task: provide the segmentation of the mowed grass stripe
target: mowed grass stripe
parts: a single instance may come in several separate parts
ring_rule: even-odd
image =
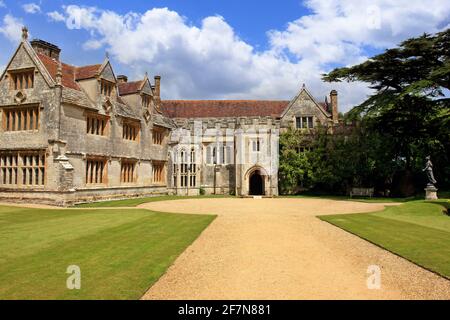
[[[182,196],[184,197],[174,195],[172,196],[160,196],[137,198],[133,198],[121,200],[116,200],[96,202],[91,203],[79,204],[74,207],[81,208],[90,208],[113,207],[135,207],[141,204],[152,202],[163,201],[181,200],[190,199],[197,199],[220,198],[225,198],[231,196],[223,195],[215,195],[193,196]]]
[[[139,299],[146,291],[165,271],[170,265],[198,236],[213,220],[215,216],[201,216],[143,212],[142,217],[133,221],[129,221],[121,225],[99,230],[95,233],[70,240],[64,239],[43,250],[0,263],[0,299]],[[81,269],[81,290],[67,290],[66,285],[67,276],[66,270],[69,265],[78,265]]]
[[[18,216],[29,222],[23,222],[19,223],[15,222],[0,226],[0,263],[8,259],[33,253],[38,250],[43,250],[60,242],[74,239],[95,233],[101,230],[113,227],[139,219],[146,215],[152,215],[151,211],[141,210],[128,210],[125,215],[121,211],[102,211],[80,212],[66,210],[62,213],[49,210],[39,209],[31,209],[27,208],[9,214]],[[30,215],[39,217],[44,215],[47,217],[41,220],[29,219]]]
[[[378,216],[371,214],[350,214],[348,215],[342,215],[320,216],[319,218],[380,246],[405,258],[421,266],[444,276],[450,279],[450,232],[416,224]]]
[[[371,215],[402,221],[445,231],[450,232],[450,217],[444,214],[444,211],[450,206],[450,202],[444,201],[429,202],[419,201],[414,201],[395,207],[389,207],[383,211],[375,213],[371,213]]]

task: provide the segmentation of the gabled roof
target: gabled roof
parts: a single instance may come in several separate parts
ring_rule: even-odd
[[[304,92],[308,97],[309,97],[311,101],[313,101],[320,111],[327,117],[331,117],[331,115],[328,110],[329,108],[326,102],[322,103],[318,102],[311,94],[308,90],[307,90],[305,85],[303,85],[301,90],[299,92],[288,104],[288,105],[282,113],[280,117],[284,117],[286,114],[296,102]]]
[[[53,86],[55,83],[45,66],[38,57],[37,53],[34,51],[30,44],[26,41],[22,40],[18,47],[16,49],[14,53],[9,60],[9,61],[5,68],[4,68],[0,78],[3,79],[13,60],[22,47],[25,51],[35,63],[38,69],[41,72],[44,79],[48,85]]]
[[[75,76],[77,69],[76,67],[63,63],[61,63],[62,71],[62,85],[71,89],[80,90],[80,88],[75,80]],[[58,62],[55,60],[43,54],[37,53],[38,58],[43,64],[47,70],[54,81],[56,80],[56,76],[58,68]]]
[[[78,67],[76,69],[75,79],[77,80],[81,80],[93,78],[97,76],[102,66],[102,64],[96,64],[94,65],[90,65]]]
[[[141,90],[145,80],[138,80],[140,81],[127,82],[119,83],[118,85],[119,95],[124,95],[136,93]]]
[[[280,117],[280,116],[289,104],[289,101],[246,100],[167,100],[161,102],[161,110],[164,115],[173,118],[211,118],[215,117],[219,118],[234,117],[266,116],[275,117]]]

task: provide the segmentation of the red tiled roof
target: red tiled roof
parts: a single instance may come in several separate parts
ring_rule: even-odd
[[[76,67],[63,63],[61,63],[62,69],[62,85],[71,89],[80,90],[79,86],[75,81]],[[43,54],[37,53],[39,58],[46,68],[53,79],[56,80],[56,75],[58,68],[58,62],[55,60]]]
[[[125,95],[135,93],[139,91],[142,85],[142,80],[138,81],[121,83],[118,84],[119,94],[121,95]]]
[[[62,85],[65,87],[77,90],[81,90],[76,81],[76,80],[80,80],[95,77],[98,71],[102,64],[91,65],[79,67],[74,66],[63,63],[61,63],[62,69]],[[53,79],[56,80],[56,75],[58,67],[58,62],[52,58],[48,56],[43,54],[37,53],[37,55],[48,71]]]
[[[98,74],[97,73],[102,65],[100,64],[97,64],[93,65],[89,65],[75,68],[77,69],[76,75],[75,76],[76,80],[80,80],[92,78],[96,76]]]
[[[286,108],[290,102],[288,101],[238,100],[166,100],[161,102],[161,110],[164,115],[173,118],[198,118],[219,117],[217,118],[234,117],[263,116],[270,116],[279,117]]]
[[[317,103],[321,106],[324,111],[329,112],[330,112],[329,108],[330,108],[328,103],[324,102],[319,102]]]

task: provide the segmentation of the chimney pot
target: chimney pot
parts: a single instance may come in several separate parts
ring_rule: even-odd
[[[339,119],[338,108],[338,93],[336,90],[332,90],[330,93],[331,110],[332,114],[332,119],[334,123],[338,123]]]
[[[154,77],[155,83],[155,95],[157,99],[160,99],[160,86],[161,76],[158,75]]]
[[[129,78],[125,75],[118,75],[117,78],[118,83],[127,83],[128,79]]]

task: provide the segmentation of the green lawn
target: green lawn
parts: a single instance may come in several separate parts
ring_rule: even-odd
[[[434,202],[416,201],[411,201],[395,207],[388,207],[384,211],[373,213],[321,216],[319,218],[380,246],[409,260],[423,267],[450,278],[450,216],[444,214],[445,210],[450,210],[450,201],[443,200]]]
[[[105,201],[89,203],[79,204],[75,206],[77,207],[94,208],[99,207],[97,208],[106,207],[135,207],[141,204],[152,202],[161,201],[175,200],[188,199],[198,199],[215,198],[219,198],[230,197],[222,195],[198,196],[179,196],[173,195],[175,196],[157,196],[151,197],[133,198],[121,200],[117,200]]]
[[[213,220],[215,216],[170,214],[134,209],[94,209],[52,210],[30,209],[0,206],[0,299],[139,299],[173,262],[199,235]],[[69,265],[78,265],[81,270],[81,290],[68,290],[66,286],[67,277],[66,270]]]
[[[336,200],[349,201],[353,201],[371,203],[392,203],[394,202],[401,203],[413,201],[420,200],[424,199],[424,194],[404,198],[384,197],[371,197],[373,198],[365,197],[358,197],[358,196],[351,198],[348,196],[331,195],[327,195],[317,194],[318,195],[310,194],[299,194],[301,195],[283,196],[281,197],[286,198],[316,198]],[[450,190],[439,190],[438,195],[440,199],[450,199]]]

